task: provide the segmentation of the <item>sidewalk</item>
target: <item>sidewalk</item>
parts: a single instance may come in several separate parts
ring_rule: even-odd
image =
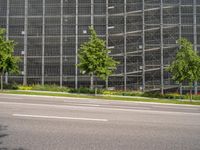
[[[112,95],[108,95],[96,94],[96,96],[106,97],[121,98],[133,98],[140,99],[155,100],[175,100],[185,102],[183,101],[187,102],[191,102],[190,101],[189,99],[172,99],[156,98],[147,97],[135,96],[128,96]],[[65,95],[66,94],[75,95],[79,96],[77,95],[84,96],[95,96],[95,94],[90,94],[74,93],[62,92],[46,91],[29,90],[17,90],[15,91],[24,92],[31,92],[44,93],[57,94],[61,94]],[[200,102],[200,100],[191,100],[194,102]]]

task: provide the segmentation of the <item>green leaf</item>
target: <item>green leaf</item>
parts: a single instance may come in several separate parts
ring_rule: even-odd
[[[172,75],[172,79],[180,83],[186,81],[190,83],[194,82],[195,81],[199,81],[200,79],[200,58],[198,54],[194,51],[193,46],[187,39],[183,38],[180,38],[178,42],[180,46],[180,48],[176,55],[175,59],[167,69]]]
[[[94,28],[90,27],[89,29],[90,33],[90,37],[89,40],[81,45],[78,54],[79,59],[79,63],[77,66],[80,68],[81,72],[85,72],[85,74],[91,75],[91,74],[95,75],[100,78],[104,80],[113,73],[117,66],[118,62],[116,61],[110,56],[109,55],[110,50],[106,48],[106,46],[105,41],[97,37],[96,30],[95,32]]]
[[[0,27],[0,71],[1,75],[2,75],[7,72],[8,73],[17,73],[19,69],[18,68],[19,58],[15,56],[14,57],[14,52],[15,42],[11,40],[6,40],[5,35],[5,29],[1,29]]]

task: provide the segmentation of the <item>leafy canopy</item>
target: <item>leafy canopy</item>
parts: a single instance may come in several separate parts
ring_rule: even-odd
[[[6,40],[5,35],[5,30],[0,28],[0,74],[2,75],[7,72],[10,73],[18,72],[18,67],[17,62],[18,64],[19,60],[17,57],[13,56],[14,48],[15,44],[14,41],[10,40]]]
[[[200,58],[196,52],[194,51],[193,46],[187,39],[183,38],[180,38],[178,42],[180,46],[180,48],[176,55],[176,58],[167,69],[172,75],[172,79],[180,83],[181,83],[184,81],[188,81],[189,83],[193,83],[194,81],[198,81],[200,78]]]
[[[89,41],[81,45],[79,52],[79,62],[78,66],[83,73],[91,75],[93,74],[104,80],[106,79],[106,77],[110,76],[116,68],[116,66],[118,63],[110,56],[109,55],[110,49],[109,51],[106,47],[105,41],[97,37],[97,35],[93,27],[90,27],[89,30],[90,32],[90,36]]]

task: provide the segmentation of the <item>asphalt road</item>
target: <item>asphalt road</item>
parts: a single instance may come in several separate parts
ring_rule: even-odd
[[[167,105],[146,103],[125,102],[100,100],[80,99],[33,96],[26,96],[6,95],[0,94],[0,150],[200,150],[200,106]]]

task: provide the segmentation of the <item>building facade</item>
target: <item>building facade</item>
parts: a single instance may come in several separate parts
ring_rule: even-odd
[[[4,78],[9,82],[13,81],[25,84],[31,84],[35,83],[46,84],[58,84],[71,87],[90,86],[90,79],[87,75],[82,75],[76,65],[78,61],[77,53],[79,48],[82,43],[88,40],[89,35],[87,27],[93,25],[99,36],[106,40],[107,47],[111,50],[111,55],[115,59],[120,62],[114,74],[105,82],[97,79],[98,85],[106,85],[120,89],[131,89],[140,90],[159,89],[163,91],[166,89],[176,88],[178,86],[170,79],[170,75],[164,69],[170,64],[179,48],[176,41],[181,37],[185,37],[193,43],[195,51],[200,51],[200,0],[0,0],[0,27],[7,29],[6,38],[15,40],[17,43],[15,50],[15,55],[21,57],[22,60],[20,66],[21,74],[16,76],[14,75],[9,75]]]

